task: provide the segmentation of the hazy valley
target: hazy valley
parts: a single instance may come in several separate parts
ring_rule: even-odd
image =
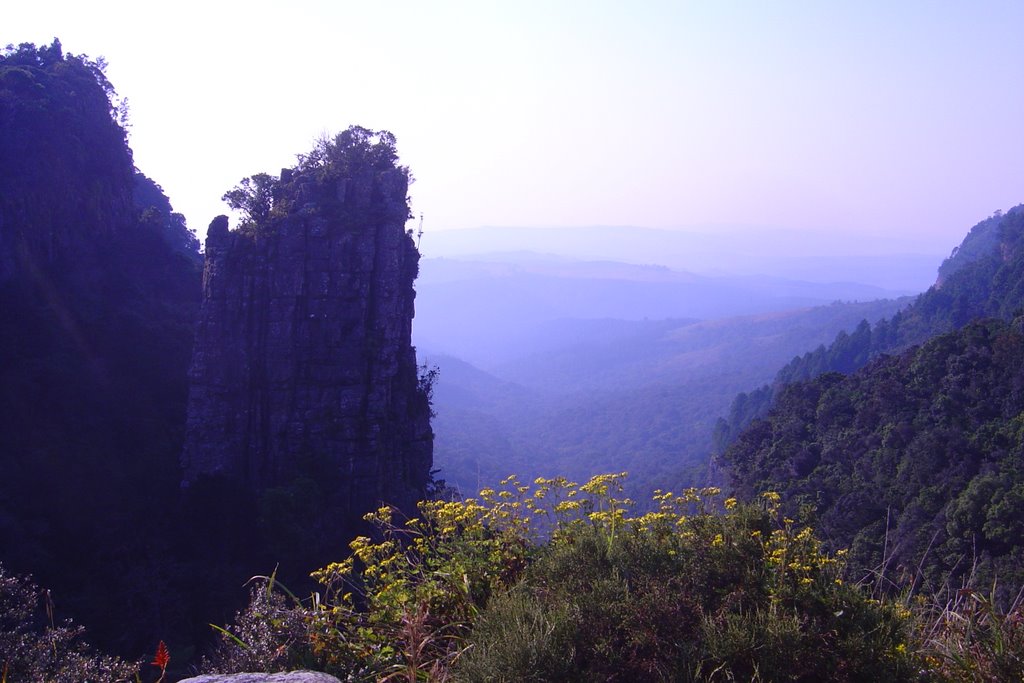
[[[1024,651],[1024,204],[973,217],[952,241],[937,191],[894,200],[916,176],[889,162],[856,166],[836,153],[847,138],[801,128],[753,184],[742,185],[754,165],[719,161],[746,149],[736,124],[718,138],[702,127],[685,152],[641,121],[600,131],[574,152],[560,147],[605,107],[562,127],[539,164],[519,139],[521,118],[489,141],[514,145],[458,164],[459,202],[512,218],[548,207],[526,227],[434,229],[413,203],[413,175],[392,132],[355,126],[320,136],[285,162],[214,188],[233,215],[214,215],[201,239],[130,147],[129,105],[109,81],[107,60],[72,54],[56,39],[0,51],[0,683],[170,683],[201,673],[256,675],[312,669],[329,681],[879,681],[944,683],[1023,680]],[[685,227],[664,204],[654,227],[536,227],[563,215],[551,201],[576,184],[580,226],[602,215],[647,217],[660,196],[706,220]],[[689,178],[659,164],[695,154],[706,135],[713,143]],[[460,130],[434,159],[468,155],[481,141]],[[219,148],[189,162],[197,187],[204,167],[232,156]],[[821,164],[835,155],[852,174],[842,183]],[[624,146],[642,149],[645,162],[614,163]],[[424,173],[427,197],[446,182]],[[863,184],[879,175],[888,184],[871,194]],[[187,137],[171,125],[161,133],[183,145]],[[749,107],[719,110],[761,120]],[[303,66],[274,88],[302,80]],[[801,184],[791,163],[811,169]],[[502,192],[482,193],[481,176]]]
[[[852,331],[862,320],[886,319],[911,300],[909,292],[850,282],[812,282],[765,276],[703,276],[659,266],[583,260],[525,252],[507,252],[469,258],[423,259],[418,281],[414,338],[422,361],[440,370],[435,389],[435,465],[441,478],[466,493],[494,483],[513,472],[528,477],[563,474],[580,480],[604,471],[630,471],[630,490],[644,498],[652,489],[706,484],[714,475],[708,471],[713,423],[726,412],[735,394],[770,383],[778,368],[797,355],[833,340],[840,330]],[[564,250],[586,251],[587,230],[557,245]],[[895,278],[885,271],[865,270],[859,274],[885,283]],[[906,277],[918,258],[897,262]],[[703,253],[709,262],[726,262],[729,255]],[[506,230],[501,233],[508,242],[529,231]],[[670,234],[662,258],[673,258]],[[453,251],[454,236],[442,237]]]

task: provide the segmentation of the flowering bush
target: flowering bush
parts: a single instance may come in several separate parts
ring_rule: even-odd
[[[478,617],[456,669],[459,680],[735,680],[916,680],[917,668],[906,647],[906,621],[891,607],[870,600],[862,591],[841,582],[842,558],[824,554],[811,530],[779,515],[778,497],[771,493],[754,504],[741,504],[733,499],[721,500],[717,489],[688,490],[682,494],[656,493],[654,512],[631,517],[629,502],[614,503],[618,481],[613,478],[595,494],[605,502],[560,530],[538,556],[514,590],[495,599]]]
[[[375,533],[352,541],[350,557],[313,573],[324,591],[291,610],[302,617],[305,633],[298,639],[293,621],[275,650],[272,630],[261,629],[260,651],[289,653],[289,658],[357,680],[549,680],[554,679],[709,680],[911,680],[920,669],[908,648],[906,615],[842,582],[843,555],[826,555],[810,529],[782,516],[775,493],[745,505],[711,488],[655,493],[651,512],[635,515],[633,502],[622,495],[624,474],[600,475],[581,485],[562,478],[540,478],[529,484],[512,477],[470,499],[425,501],[416,518],[399,521],[387,506],[367,516]],[[238,634],[225,631],[226,649],[250,647]]]

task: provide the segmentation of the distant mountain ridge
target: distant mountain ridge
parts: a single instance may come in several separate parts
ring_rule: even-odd
[[[894,298],[907,293],[855,283],[814,283],[763,276],[705,276],[661,266],[631,264],[614,261],[581,261],[520,252],[491,260],[423,259],[417,286],[417,318],[413,327],[417,345],[430,352],[451,354],[488,369],[521,356],[541,334],[558,333],[549,324],[560,319],[616,319],[626,321],[722,318],[817,306],[838,301],[863,301]]]
[[[526,228],[520,227],[491,227],[457,230],[428,231],[421,240],[424,259],[442,258],[481,261],[481,256],[529,251],[557,257],[588,261],[614,261],[640,265],[651,264],[708,275],[762,275],[814,282],[862,282],[889,290],[921,292],[934,281],[935,266],[954,244],[923,250],[911,240],[900,240],[893,234],[869,238],[859,235],[790,230],[760,226],[717,226],[709,225],[676,230],[615,226]]]

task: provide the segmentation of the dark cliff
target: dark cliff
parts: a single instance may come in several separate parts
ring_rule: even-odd
[[[88,625],[93,642],[131,654],[148,650],[153,639],[169,632],[181,599],[166,589],[176,525],[168,518],[178,496],[191,345],[200,292],[200,258],[197,241],[158,185],[135,169],[116,94],[103,74],[102,63],[64,53],[58,41],[49,46],[24,45],[0,51],[0,560],[11,572],[31,572],[56,595],[58,620],[71,616]]]
[[[186,441],[182,462],[186,487],[207,475],[225,478],[258,495],[303,477],[330,478],[328,508],[346,524],[384,501],[408,509],[425,494],[433,458],[428,394],[419,381],[411,331],[419,254],[406,230],[408,170],[398,165],[391,134],[352,128],[317,148],[279,178],[256,175],[224,198],[247,215],[239,230],[229,231],[223,216],[213,221],[207,239],[202,301],[191,368]]]
[[[245,599],[244,578],[276,567],[296,590],[311,568],[343,554],[359,515],[381,499],[407,508],[427,487],[432,449],[428,387],[419,383],[410,332],[418,254],[404,230],[408,174],[397,163],[391,136],[355,129],[320,145],[281,180],[262,175],[228,200],[248,215],[239,232],[229,234],[223,221],[210,233],[203,314],[200,310],[202,261],[197,240],[158,185],[135,168],[123,125],[125,112],[99,61],[66,54],[57,43],[0,49],[0,565],[14,573],[31,573],[56,596],[55,621],[70,617],[87,626],[92,643],[135,658],[162,638],[180,651],[202,648],[212,635],[208,623],[224,623]],[[180,495],[192,367],[192,381],[187,496]],[[205,485],[230,478],[199,476],[217,472],[236,475],[227,486]]]

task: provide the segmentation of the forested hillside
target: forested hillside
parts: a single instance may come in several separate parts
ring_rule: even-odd
[[[870,359],[884,353],[893,353],[923,342],[933,336],[959,328],[971,321],[983,317],[1011,318],[1024,304],[1024,205],[1018,205],[1005,213],[999,212],[975,226],[961,244],[940,267],[938,283],[918,297],[914,303],[891,317],[871,325],[866,320],[852,333],[840,332],[829,347],[824,345],[795,358],[778,372],[772,385],[741,394],[734,400],[727,417],[716,425],[716,452],[722,452],[751,420],[765,413],[779,388],[793,382],[810,379],[826,372],[849,373],[861,367]]]
[[[783,388],[769,416],[754,422],[722,456],[737,492],[747,497],[766,490],[779,491],[792,515],[813,510],[814,525],[832,548],[850,547],[852,561],[862,571],[881,570],[889,581],[934,591],[948,581],[955,586],[973,574],[975,585],[989,585],[995,580],[1009,591],[1024,580],[1024,377],[1024,317],[1008,322],[990,319],[969,324],[960,331],[944,334],[900,355],[880,357],[850,376],[830,373]]]

